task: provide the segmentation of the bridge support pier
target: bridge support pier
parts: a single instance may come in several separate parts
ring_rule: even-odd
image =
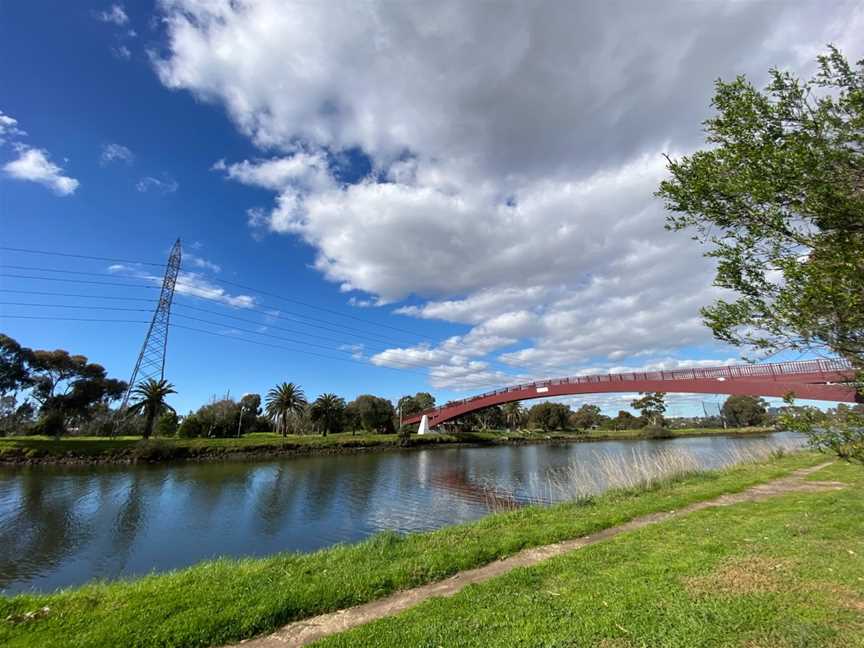
[[[428,422],[428,417],[424,414],[421,419],[418,429],[417,434],[422,435],[430,434],[431,432]]]

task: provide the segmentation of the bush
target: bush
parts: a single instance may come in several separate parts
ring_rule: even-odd
[[[172,437],[176,435],[179,427],[178,416],[170,410],[163,413],[157,421],[155,427],[155,436]]]
[[[181,458],[187,454],[187,449],[169,444],[164,441],[157,439],[146,439],[138,442],[132,449],[131,454],[132,458],[137,461],[149,461],[156,462],[171,459]]]
[[[38,420],[34,427],[34,434],[60,437],[66,430],[63,415],[59,412],[55,411],[50,411]]]
[[[411,436],[415,430],[415,426],[406,424],[400,427],[397,434],[397,442],[399,446],[406,446],[410,445]]]
[[[187,416],[184,417],[178,428],[177,433],[178,436],[184,438],[196,438],[205,436],[207,431],[201,418],[196,414],[190,412]]]
[[[651,439],[666,439],[674,437],[673,432],[668,428],[660,426],[647,426],[642,429],[641,436]]]

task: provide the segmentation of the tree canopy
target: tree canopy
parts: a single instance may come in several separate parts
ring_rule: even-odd
[[[771,69],[769,86],[759,91],[742,75],[730,82],[718,81],[712,105],[718,112],[704,123],[709,148],[667,163],[671,177],[661,183],[658,193],[671,211],[667,221],[668,229],[692,231],[696,239],[710,246],[707,255],[717,260],[715,285],[735,291],[735,300],[719,300],[701,311],[717,339],[769,354],[784,350],[830,350],[864,369],[864,85],[864,59],[852,66],[837,49],[818,58],[818,72],[805,82],[789,72]]]

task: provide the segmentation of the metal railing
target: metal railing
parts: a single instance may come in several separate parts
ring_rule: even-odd
[[[429,415],[459,405],[473,402],[500,394],[565,384],[588,384],[635,381],[640,380],[667,381],[728,378],[735,379],[760,378],[781,378],[785,376],[819,374],[834,374],[851,370],[851,364],[844,360],[819,359],[767,364],[752,364],[732,365],[702,368],[694,368],[613,374],[595,374],[543,380],[505,387],[456,401],[450,401],[443,405],[421,412],[415,416]]]

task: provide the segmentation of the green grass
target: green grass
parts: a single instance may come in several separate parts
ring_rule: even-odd
[[[74,437],[20,436],[0,438],[0,462],[103,461],[156,461],[278,454],[307,454],[355,451],[359,449],[392,449],[400,446],[396,435],[342,433],[324,437],[316,435],[291,435],[284,437],[270,433],[252,433],[239,438],[205,439],[156,438],[144,443],[140,437]],[[559,441],[611,440],[641,438],[641,430],[605,431],[601,430],[583,431],[572,430],[547,432],[524,430],[514,431],[490,430],[458,434],[436,434],[410,437],[407,447],[425,447],[460,443],[481,444],[502,444]],[[735,430],[709,429],[668,430],[671,437],[729,434],[755,434],[769,432],[769,428],[744,428]]]
[[[466,589],[453,598],[431,600],[407,612],[319,642],[322,648],[388,646],[592,646],[609,648],[652,647],[845,647],[864,646],[864,470],[859,466],[838,463],[810,478],[841,480],[850,486],[841,492],[792,494],[761,502],[707,510],[635,532]]]
[[[309,554],[283,554],[263,559],[223,559],[201,563],[188,569],[133,580],[94,584],[49,595],[22,595],[0,599],[0,645],[9,647],[158,646],[190,647],[218,645],[268,631],[290,621],[376,599],[398,590],[441,579],[458,571],[475,567],[527,548],[588,534],[650,512],[669,510],[778,477],[794,469],[826,460],[823,456],[807,453],[786,456],[763,464],[742,465],[722,471],[696,474],[666,482],[650,490],[608,493],[588,503],[525,508],[428,533],[410,535],[382,534],[360,544],[336,547]],[[636,544],[633,559],[650,549]],[[46,607],[47,613],[27,619],[26,615]],[[682,542],[675,551],[684,554],[689,542]],[[388,645],[412,645],[399,640]]]

